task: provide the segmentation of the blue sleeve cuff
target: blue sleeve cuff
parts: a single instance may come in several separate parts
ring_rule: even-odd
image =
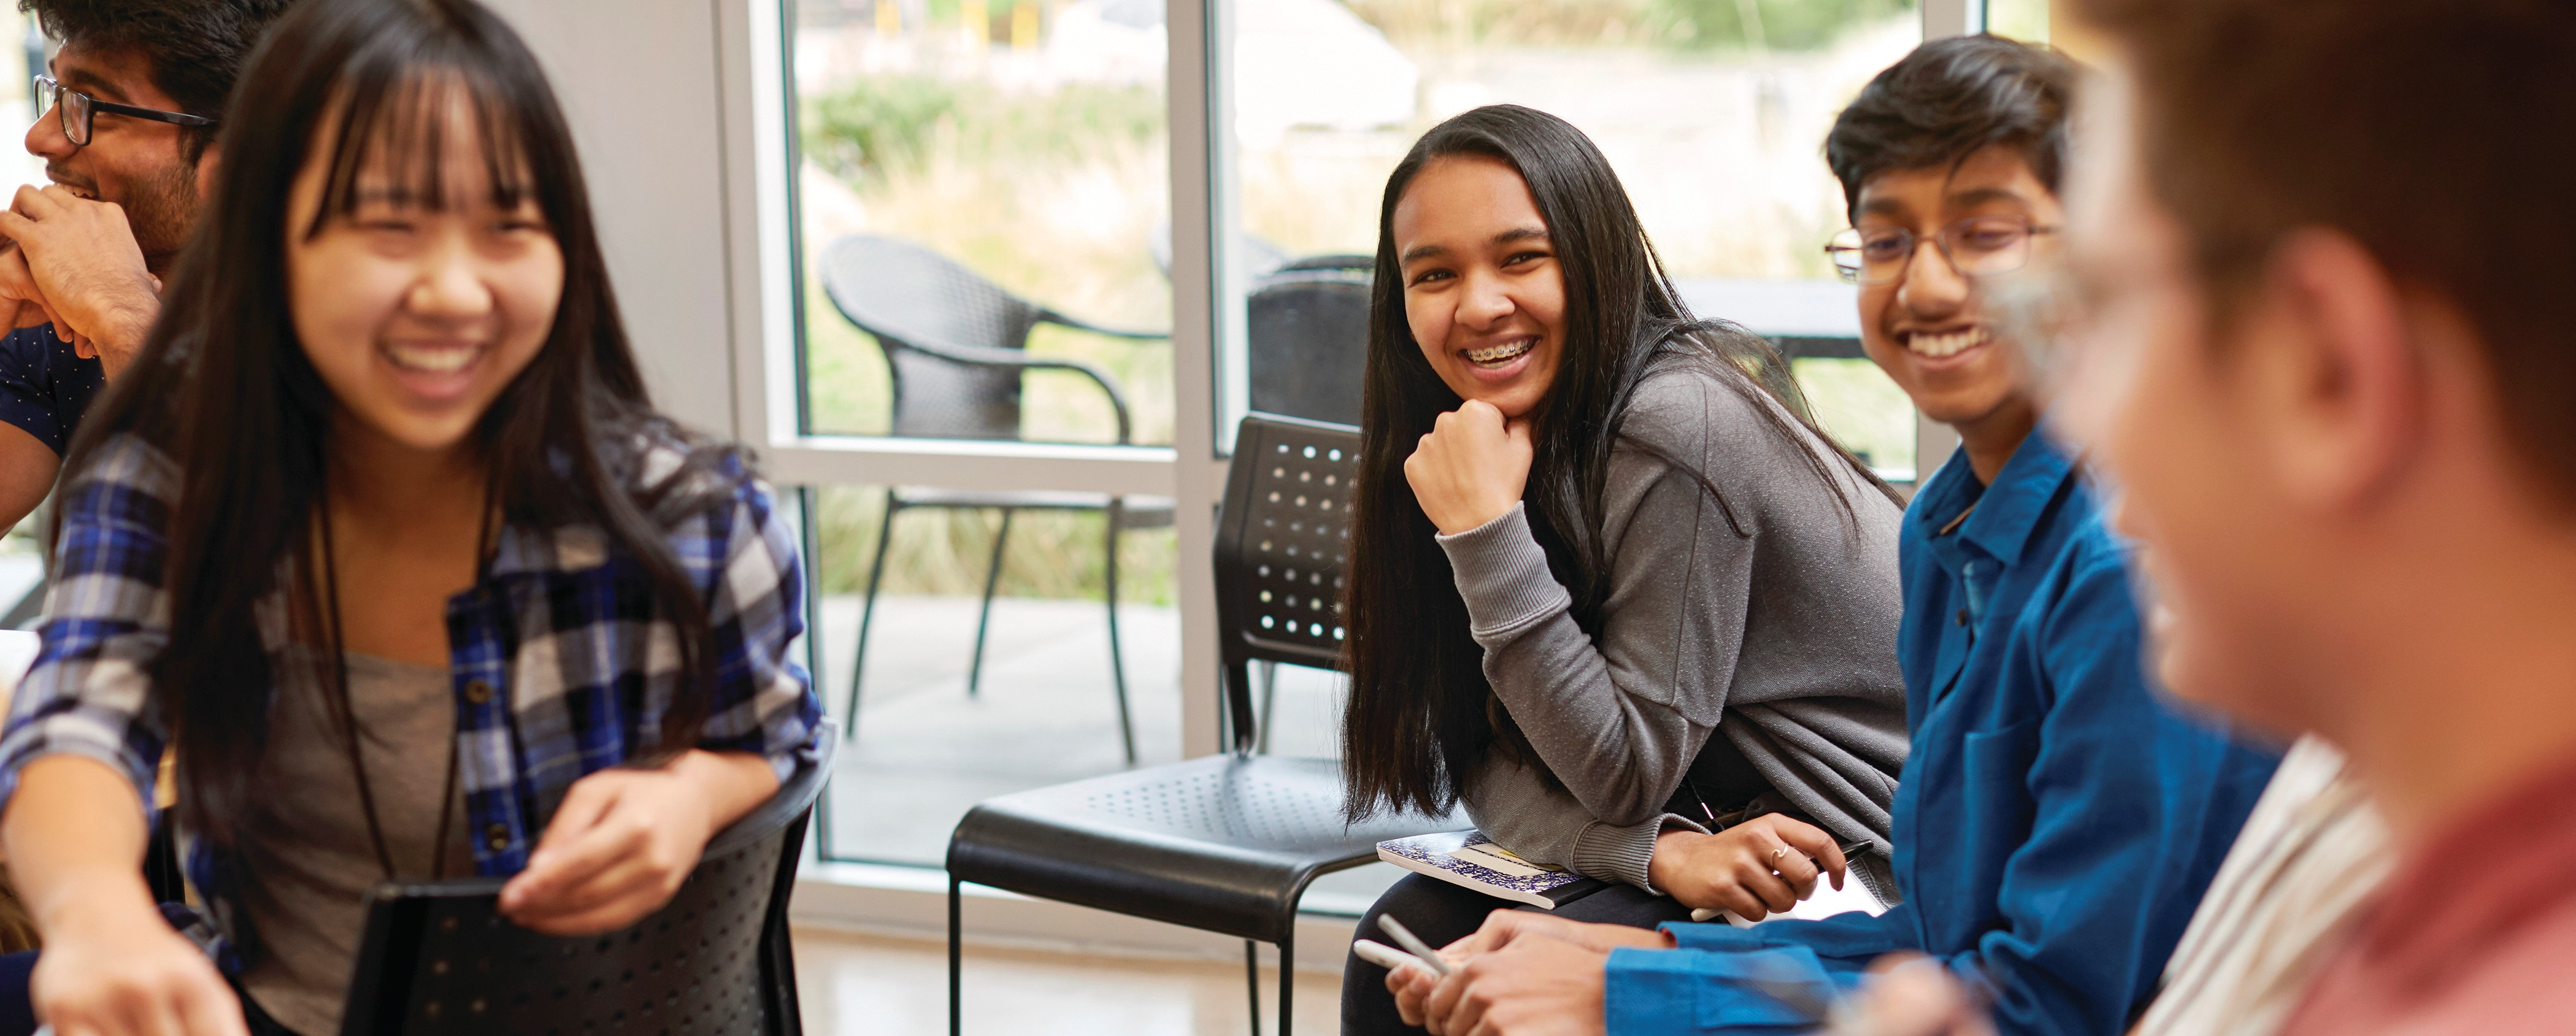
[[[1810,951],[1821,959],[1847,964],[1851,970],[1864,967],[1879,955],[1905,949],[1923,950],[1908,938],[1907,908],[1901,905],[1878,917],[1855,911],[1820,920],[1776,919],[1742,929],[1729,924],[1668,922],[1660,926],[1682,948],[1724,952],[1777,948],[1796,948]]]
[[[1758,929],[1743,929],[1723,922],[1707,923],[1665,922],[1658,927],[1675,940],[1677,946],[1684,949],[1721,952],[1726,951],[1743,951],[1761,948],[1765,943],[1755,934]]]
[[[1785,986],[1802,987],[1810,1002],[1828,1002],[1840,994],[1841,986],[1813,953],[1802,946],[1751,952],[1709,952],[1692,949],[1673,950],[1617,949],[1609,955],[1605,977],[1605,1020],[1607,1031],[1621,1034],[1806,1033],[1823,1022],[1764,991]]]

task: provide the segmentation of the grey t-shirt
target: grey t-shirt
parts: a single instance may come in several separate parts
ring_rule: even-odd
[[[1521,508],[1459,535],[1440,537],[1484,655],[1485,676],[1562,789],[1493,752],[1461,789],[1468,812],[1490,836],[1525,857],[1646,888],[1654,838],[1669,826],[1694,820],[1664,812],[1712,735],[1722,736],[1791,806],[1843,841],[1870,840],[1885,858],[1892,795],[1907,749],[1904,688],[1894,648],[1901,610],[1896,551],[1901,510],[1810,435],[1784,437],[1762,419],[1755,402],[1710,371],[1675,368],[1650,374],[1632,399],[1606,478],[1602,535],[1610,582],[1598,643],[1579,627]],[[1717,489],[1721,502],[1666,458],[1695,466]],[[1824,458],[1831,485],[1815,477],[1800,449]]]
[[[247,991],[275,1020],[306,1036],[337,1034],[364,920],[363,895],[385,877],[370,837],[355,777],[321,680],[307,667],[281,674],[270,710],[270,740],[258,774],[258,809],[245,828],[244,863],[253,877],[242,899],[258,941],[242,978]],[[433,843],[454,740],[457,702],[448,670],[354,654],[347,655],[349,690],[367,776],[394,866],[404,878],[470,876],[475,868],[465,839],[461,788],[444,803],[453,812],[443,868],[435,865]]]

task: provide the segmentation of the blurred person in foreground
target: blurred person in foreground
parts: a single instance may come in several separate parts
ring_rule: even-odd
[[[2273,729],[2314,731],[2340,745],[2388,824],[2398,856],[2386,883],[2324,958],[2279,1031],[2292,1036],[2563,1032],[2576,1015],[2576,885],[2576,594],[2576,364],[2548,301],[2576,272],[2576,253],[2514,246],[2576,226],[2576,199],[2530,180],[2576,159],[2576,6],[2527,0],[2090,0],[2080,6],[2118,44],[2073,205],[2061,415],[2122,490],[2119,523],[2137,537],[2157,592],[2161,662],[2177,688]],[[1910,967],[1876,985],[1860,1009],[1879,1034],[1985,1031],[1974,1002],[1936,973]]]
[[[94,399],[132,360],[161,307],[160,282],[190,236],[215,163],[212,145],[234,77],[263,30],[293,0],[18,0],[60,47],[34,86],[42,112],[26,132],[25,148],[45,161],[49,187],[21,186],[0,218],[0,312],[11,320],[0,336],[0,530],[13,526],[49,494],[77,424]]]
[[[620,316],[567,121],[534,56],[503,20],[472,0],[324,0],[282,17],[230,101],[218,189],[141,355],[75,438],[50,536],[55,549],[42,648],[0,733],[0,840],[46,943],[16,988],[0,970],[0,1034],[51,1024],[63,1036],[321,1036],[366,1028],[342,1015],[359,961],[370,888],[469,873],[498,883],[497,910],[518,926],[562,938],[626,930],[670,901],[715,835],[770,798],[832,735],[790,646],[802,633],[802,562],[767,485],[737,447],[696,435],[654,410]],[[175,754],[176,824],[190,903],[157,905],[142,872],[158,758]],[[523,1031],[503,1006],[490,1031]]]
[[[1467,966],[1439,985],[1409,974],[1404,991],[1435,1035],[1493,1031],[1772,1032],[1810,1022],[1798,999],[1831,1000],[1879,956],[1899,949],[1928,953],[1985,988],[2007,1034],[2118,1033],[2153,995],[2167,958],[2276,761],[2158,699],[2139,657],[2140,628],[2124,549],[2098,516],[2082,464],[2039,431],[2041,413],[1990,307],[1987,286],[2054,252],[2062,218],[2058,192],[2077,66],[2049,49],[1981,35],[1931,41],[1876,77],[1838,118],[1825,152],[1848,197],[1853,225],[1832,247],[1838,267],[1856,284],[1865,349],[1927,416],[1957,428],[1963,445],[1913,498],[1899,531],[1905,611],[1898,636],[1911,743],[1893,806],[1894,875],[1906,901],[1888,912],[1733,926],[1671,923],[1651,932],[1500,915],[1452,950]]]

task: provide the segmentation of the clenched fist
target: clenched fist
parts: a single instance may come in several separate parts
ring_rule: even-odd
[[[1497,408],[1479,400],[1469,400],[1457,410],[1439,415],[1432,432],[1423,436],[1404,466],[1404,472],[1421,508],[1442,535],[1454,535],[1475,529],[1503,515],[1522,499],[1535,449],[1527,420],[1507,420]]]

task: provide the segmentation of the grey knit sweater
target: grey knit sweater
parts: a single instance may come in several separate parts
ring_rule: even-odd
[[[1649,375],[1635,394],[1606,478],[1602,538],[1611,573],[1598,643],[1570,617],[1570,594],[1554,577],[1520,507],[1478,528],[1438,539],[1453,567],[1492,688],[1564,789],[1551,788],[1540,773],[1491,754],[1461,789],[1470,816],[1491,836],[1523,857],[1646,888],[1654,838],[1672,826],[1699,826],[1664,809],[1712,734],[1725,737],[1783,797],[1842,841],[1871,840],[1885,860],[1890,803],[1907,747],[1904,691],[1894,649],[1901,608],[1896,559],[1900,509],[1827,454],[1835,485],[1821,483],[1794,450],[1826,448],[1803,432],[1793,444],[1764,424],[1751,402],[1706,371],[1671,369]],[[1724,496],[1723,509],[1697,480],[1628,439],[1698,468]],[[1840,493],[1857,523],[1832,497]]]

